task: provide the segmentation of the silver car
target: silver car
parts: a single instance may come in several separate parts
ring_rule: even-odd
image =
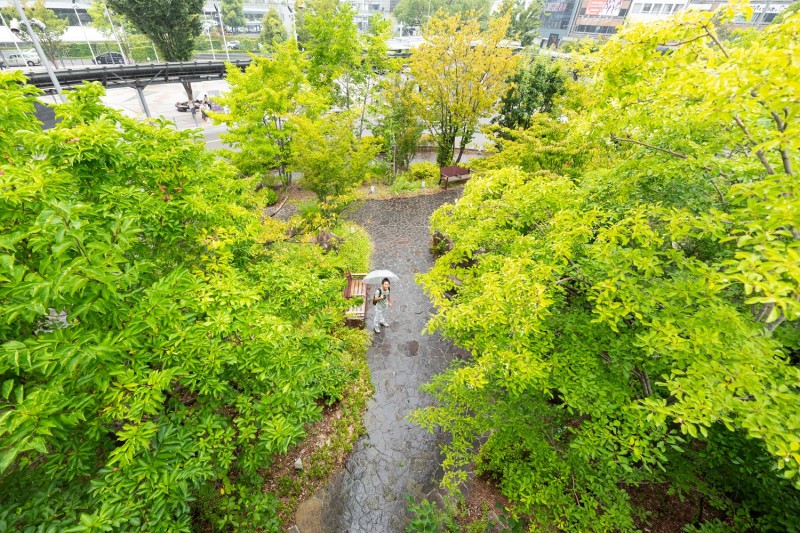
[[[5,56],[5,64],[9,67],[19,67],[40,65],[40,59],[36,51],[31,49],[23,52],[22,53],[14,52],[4,54]]]

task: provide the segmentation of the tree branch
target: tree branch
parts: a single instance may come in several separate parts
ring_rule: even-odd
[[[720,49],[727,59],[730,59],[730,56],[716,36],[710,31],[708,25],[703,26],[705,30],[707,35],[711,38]]]
[[[764,167],[769,175],[774,175],[775,172],[767,160],[763,151],[759,149],[756,151],[756,155],[761,162]],[[758,145],[755,141],[739,116],[735,116],[734,119],[737,124],[743,132],[752,145]]]
[[[645,397],[649,397],[653,392],[648,373],[642,370],[633,370],[634,373],[638,378],[642,386],[644,395]]]
[[[639,141],[633,139],[627,138],[622,138],[612,134],[611,135],[612,140],[622,142],[626,142],[635,144],[658,151],[669,154],[675,157],[683,159],[688,159],[688,155],[673,151],[668,149],[655,146]]]
[[[781,155],[782,162],[786,175],[794,176],[788,150],[784,147],[782,147],[778,150]],[[780,116],[776,111],[772,111],[771,115],[775,121],[779,132],[784,133],[788,123],[783,119]],[[785,108],[784,111],[786,117],[787,111]]]

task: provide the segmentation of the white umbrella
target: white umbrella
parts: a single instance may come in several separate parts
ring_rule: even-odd
[[[365,284],[380,284],[384,278],[388,278],[390,282],[395,282],[399,280],[399,276],[388,270],[383,269],[372,271],[365,276],[362,281]]]

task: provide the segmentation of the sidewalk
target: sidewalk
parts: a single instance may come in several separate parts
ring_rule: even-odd
[[[194,120],[190,112],[179,112],[175,107],[175,102],[184,101],[188,99],[183,87],[180,83],[172,84],[154,84],[147,87],[143,92],[152,117],[160,117],[173,121],[178,129],[199,128],[207,128],[213,126],[211,121],[203,122],[198,111]],[[125,115],[136,118],[145,118],[145,114],[135,89],[131,88],[113,88],[107,90],[107,95],[101,100],[110,107],[121,110]],[[203,82],[193,82],[192,86],[195,99],[202,99],[205,94],[210,98],[217,96],[223,91],[229,88],[226,80],[214,80]]]

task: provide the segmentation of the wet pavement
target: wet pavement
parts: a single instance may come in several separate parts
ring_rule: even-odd
[[[442,475],[438,450],[444,435],[433,435],[406,420],[410,411],[430,404],[432,399],[418,390],[434,375],[446,369],[452,359],[465,353],[437,334],[421,334],[433,309],[421,286],[414,281],[414,275],[428,270],[434,261],[430,253],[429,217],[438,206],[459,198],[461,187],[437,194],[412,198],[368,201],[350,218],[366,228],[375,244],[371,268],[387,268],[401,277],[392,287],[393,306],[389,311],[389,327],[375,335],[367,357],[376,391],[365,415],[366,436],[361,438],[343,470],[336,473],[328,484],[298,509],[295,531],[302,533],[392,533],[404,531],[408,519],[406,494],[418,499],[433,497]],[[368,303],[368,328],[375,308]]]

